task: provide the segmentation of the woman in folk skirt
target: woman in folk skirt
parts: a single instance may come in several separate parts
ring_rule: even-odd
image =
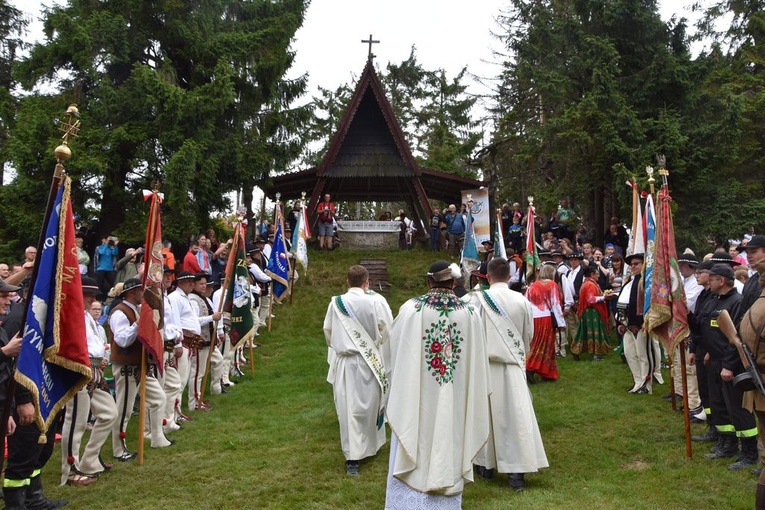
[[[532,283],[527,290],[526,296],[532,305],[534,328],[534,332],[526,362],[526,369],[530,378],[535,373],[545,380],[557,380],[559,376],[556,358],[556,336],[559,331],[565,331],[565,324],[561,307],[562,298],[560,290],[554,280],[556,269],[554,264],[546,264],[541,267],[537,280]]]
[[[578,310],[579,322],[573,343],[569,348],[575,360],[579,360],[580,354],[589,352],[593,353],[593,361],[600,361],[610,349],[608,338],[609,320],[608,309],[606,301],[617,296],[611,292],[604,294],[597,282],[598,276],[598,268],[593,264],[584,268],[585,279],[580,289]]]

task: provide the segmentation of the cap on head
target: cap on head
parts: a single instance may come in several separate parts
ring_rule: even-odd
[[[0,279],[0,292],[17,292],[22,289],[20,288],[22,287],[12,285],[7,283],[2,279]]]
[[[703,271],[709,274],[714,275],[720,276],[728,280],[733,280],[735,277],[735,273],[731,266],[727,264],[723,263],[717,263],[710,268]]]
[[[746,251],[750,249],[757,248],[765,247],[765,235],[759,234],[753,236],[745,246],[741,245],[738,247],[739,251]]]

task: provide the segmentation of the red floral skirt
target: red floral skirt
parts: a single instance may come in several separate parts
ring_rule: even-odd
[[[556,380],[559,378],[556,356],[556,333],[553,327],[551,316],[534,318],[534,335],[530,345],[530,351],[527,357],[526,366],[526,371],[538,373],[542,378]]]

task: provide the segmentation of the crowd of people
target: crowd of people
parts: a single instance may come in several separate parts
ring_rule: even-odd
[[[630,378],[626,391],[634,395],[651,394],[663,381],[662,368],[673,370],[674,388],[662,398],[674,401],[678,411],[686,403],[692,423],[707,423],[707,432],[692,440],[714,442],[705,459],[731,458],[730,471],[751,468],[760,473],[757,437],[764,438],[765,397],[733,381],[743,370],[741,358],[717,322],[725,309],[734,325],[751,322],[746,330],[761,371],[765,369],[765,350],[757,348],[765,330],[765,307],[756,308],[765,280],[765,235],[751,235],[732,250],[719,249],[699,259],[688,249],[679,258],[692,334],[690,341],[667,354],[654,334],[647,334],[644,325],[644,253],[621,254],[621,247],[593,248],[570,252],[540,250],[541,264],[533,281],[526,282],[524,264],[493,257],[492,242],[484,243],[485,262],[471,274],[478,280],[458,294],[463,270],[440,260],[426,273],[430,291],[403,304],[395,320],[383,297],[368,290],[365,268],[355,265],[348,272],[348,294],[332,297],[323,326],[328,346],[329,376],[341,431],[341,443],[348,475],[358,474],[360,460],[375,455],[386,441],[382,427],[385,417],[392,431],[386,509],[408,508],[405,503],[414,501],[426,508],[460,508],[463,486],[477,474],[490,480],[496,471],[507,474],[510,487],[524,489],[524,474],[548,466],[527,388],[530,382],[559,379],[557,359],[569,354],[578,362],[588,353],[596,363],[616,349],[629,368]],[[687,391],[683,387],[679,349],[686,348]],[[758,504],[765,504],[765,480],[758,484]],[[466,422],[455,423],[453,417],[470,415]],[[662,360],[672,359],[672,366],[662,366]],[[492,395],[485,394],[488,380]]]
[[[493,257],[493,242],[483,243],[483,264],[469,275],[477,279],[466,286],[463,271],[453,263],[436,261],[425,275],[429,291],[406,302],[395,317],[383,296],[371,291],[365,267],[352,265],[347,274],[348,293],[331,298],[324,322],[329,368],[327,381],[332,385],[347,475],[358,475],[362,460],[374,456],[387,441],[385,422],[392,431],[385,508],[408,508],[412,501],[429,508],[460,508],[463,487],[477,475],[489,480],[503,472],[510,487],[519,491],[527,487],[524,475],[549,466],[527,384],[559,380],[558,359],[570,355],[579,362],[587,355],[597,362],[616,349],[630,369],[629,394],[650,394],[662,383],[662,346],[643,329],[643,253],[626,254],[618,223],[608,230],[614,234],[604,249],[577,241],[566,214],[557,214],[556,244],[539,246],[540,265],[533,280],[526,281],[526,262],[513,250],[514,238],[506,235],[508,259]],[[146,401],[137,400],[141,362],[137,325],[143,291],[142,247],[121,249],[118,237],[106,235],[91,257],[77,240],[92,381],[69,401],[45,444],[39,444],[30,393],[17,386],[8,426],[8,460],[3,489],[7,509],[56,508],[66,503],[46,499],[39,473],[52,455],[55,432],[61,435],[61,483],[82,487],[97,483],[99,475],[113,467],[100,453],[111,434],[113,459],[126,463],[136,457],[127,427],[135,406],[145,406],[148,418],[142,432],[153,448],[167,448],[192,411],[210,412],[213,405],[202,396],[229,392],[246,361],[243,346],[232,347],[221,310],[226,262],[233,241],[218,242],[213,230],[192,239],[184,256],[178,258],[167,241],[164,246],[164,350],[162,358],[148,360]],[[713,443],[706,459],[733,458],[732,471],[759,465],[757,438],[765,439],[765,396],[746,392],[734,379],[743,371],[740,357],[717,323],[724,310],[751,346],[761,370],[765,370],[765,350],[757,349],[765,326],[765,309],[758,307],[765,278],[765,236],[751,234],[741,242],[698,258],[688,249],[678,259],[691,324],[691,339],[686,348],[688,390],[683,390],[679,351],[671,353],[674,388],[665,398],[687,403],[692,421],[708,424],[706,433],[693,439]],[[13,375],[13,357],[19,353],[26,292],[38,250],[29,246],[19,264],[0,264],[0,387],[5,388]],[[272,312],[267,302],[270,279],[266,271],[274,229],[266,226],[246,248],[256,330],[265,325]],[[464,212],[450,205],[438,221],[439,240],[445,222],[449,247],[459,247],[460,235],[449,228],[465,221]],[[519,207],[508,208],[511,227],[524,219]],[[757,499],[765,505],[765,477],[760,477]]]
[[[128,437],[128,424],[136,408],[145,405],[147,417],[142,433],[152,448],[167,448],[174,444],[173,436],[191,416],[190,411],[209,412],[213,406],[202,396],[228,393],[246,362],[245,349],[258,347],[252,339],[233,347],[228,334],[228,322],[221,305],[225,284],[225,264],[233,242],[217,243],[212,230],[191,240],[188,253],[177,261],[169,243],[164,244],[163,293],[163,330],[164,351],[160,359],[148,358],[146,368],[146,396],[143,402],[137,398],[141,376],[142,345],[137,339],[143,289],[142,248],[127,248],[121,255],[118,238],[106,235],[92,258],[82,249],[82,236],[77,242],[82,287],[87,347],[91,365],[91,381],[68,402],[47,432],[45,444],[38,444],[40,430],[35,422],[31,393],[18,384],[11,395],[12,412],[6,425],[8,436],[8,457],[3,486],[4,506],[10,510],[60,508],[67,500],[48,500],[43,493],[40,471],[50,458],[57,438],[61,439],[61,485],[87,486],[98,482],[99,476],[113,467],[109,457],[124,463],[134,459],[136,438]],[[19,353],[30,278],[37,253],[35,247],[28,247],[23,262],[14,265],[0,264],[0,409],[4,405],[14,370],[13,358]],[[265,272],[271,250],[271,240],[259,238],[246,246],[248,271],[253,304],[254,338],[272,315],[268,299],[270,278]],[[111,434],[111,456],[102,455],[102,449]],[[87,441],[83,440],[86,429],[91,431]]]

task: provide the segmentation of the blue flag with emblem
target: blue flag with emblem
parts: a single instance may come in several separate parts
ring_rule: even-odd
[[[71,180],[66,176],[58,191],[47,223],[44,227],[45,237],[39,254],[40,258],[36,276],[29,296],[30,302],[25,319],[22,344],[18,358],[15,379],[30,392],[35,410],[35,421],[42,432],[41,439],[44,443],[44,433],[53,423],[58,413],[74,395],[88,383],[91,377],[90,361],[87,346],[82,289],[75,243],[75,232],[70,198]]]
[[[271,254],[266,269],[266,274],[272,278],[272,290],[273,298],[279,303],[289,287],[289,272],[290,268],[284,235],[284,223],[280,213]]]
[[[461,255],[461,263],[463,268],[468,272],[479,267],[480,263],[474,229],[474,220],[470,211],[468,211],[463,248]]]
[[[646,242],[643,283],[644,287],[644,305],[643,314],[648,315],[651,304],[651,291],[653,279],[653,273],[656,251],[656,220],[652,194],[648,194],[645,208]]]

